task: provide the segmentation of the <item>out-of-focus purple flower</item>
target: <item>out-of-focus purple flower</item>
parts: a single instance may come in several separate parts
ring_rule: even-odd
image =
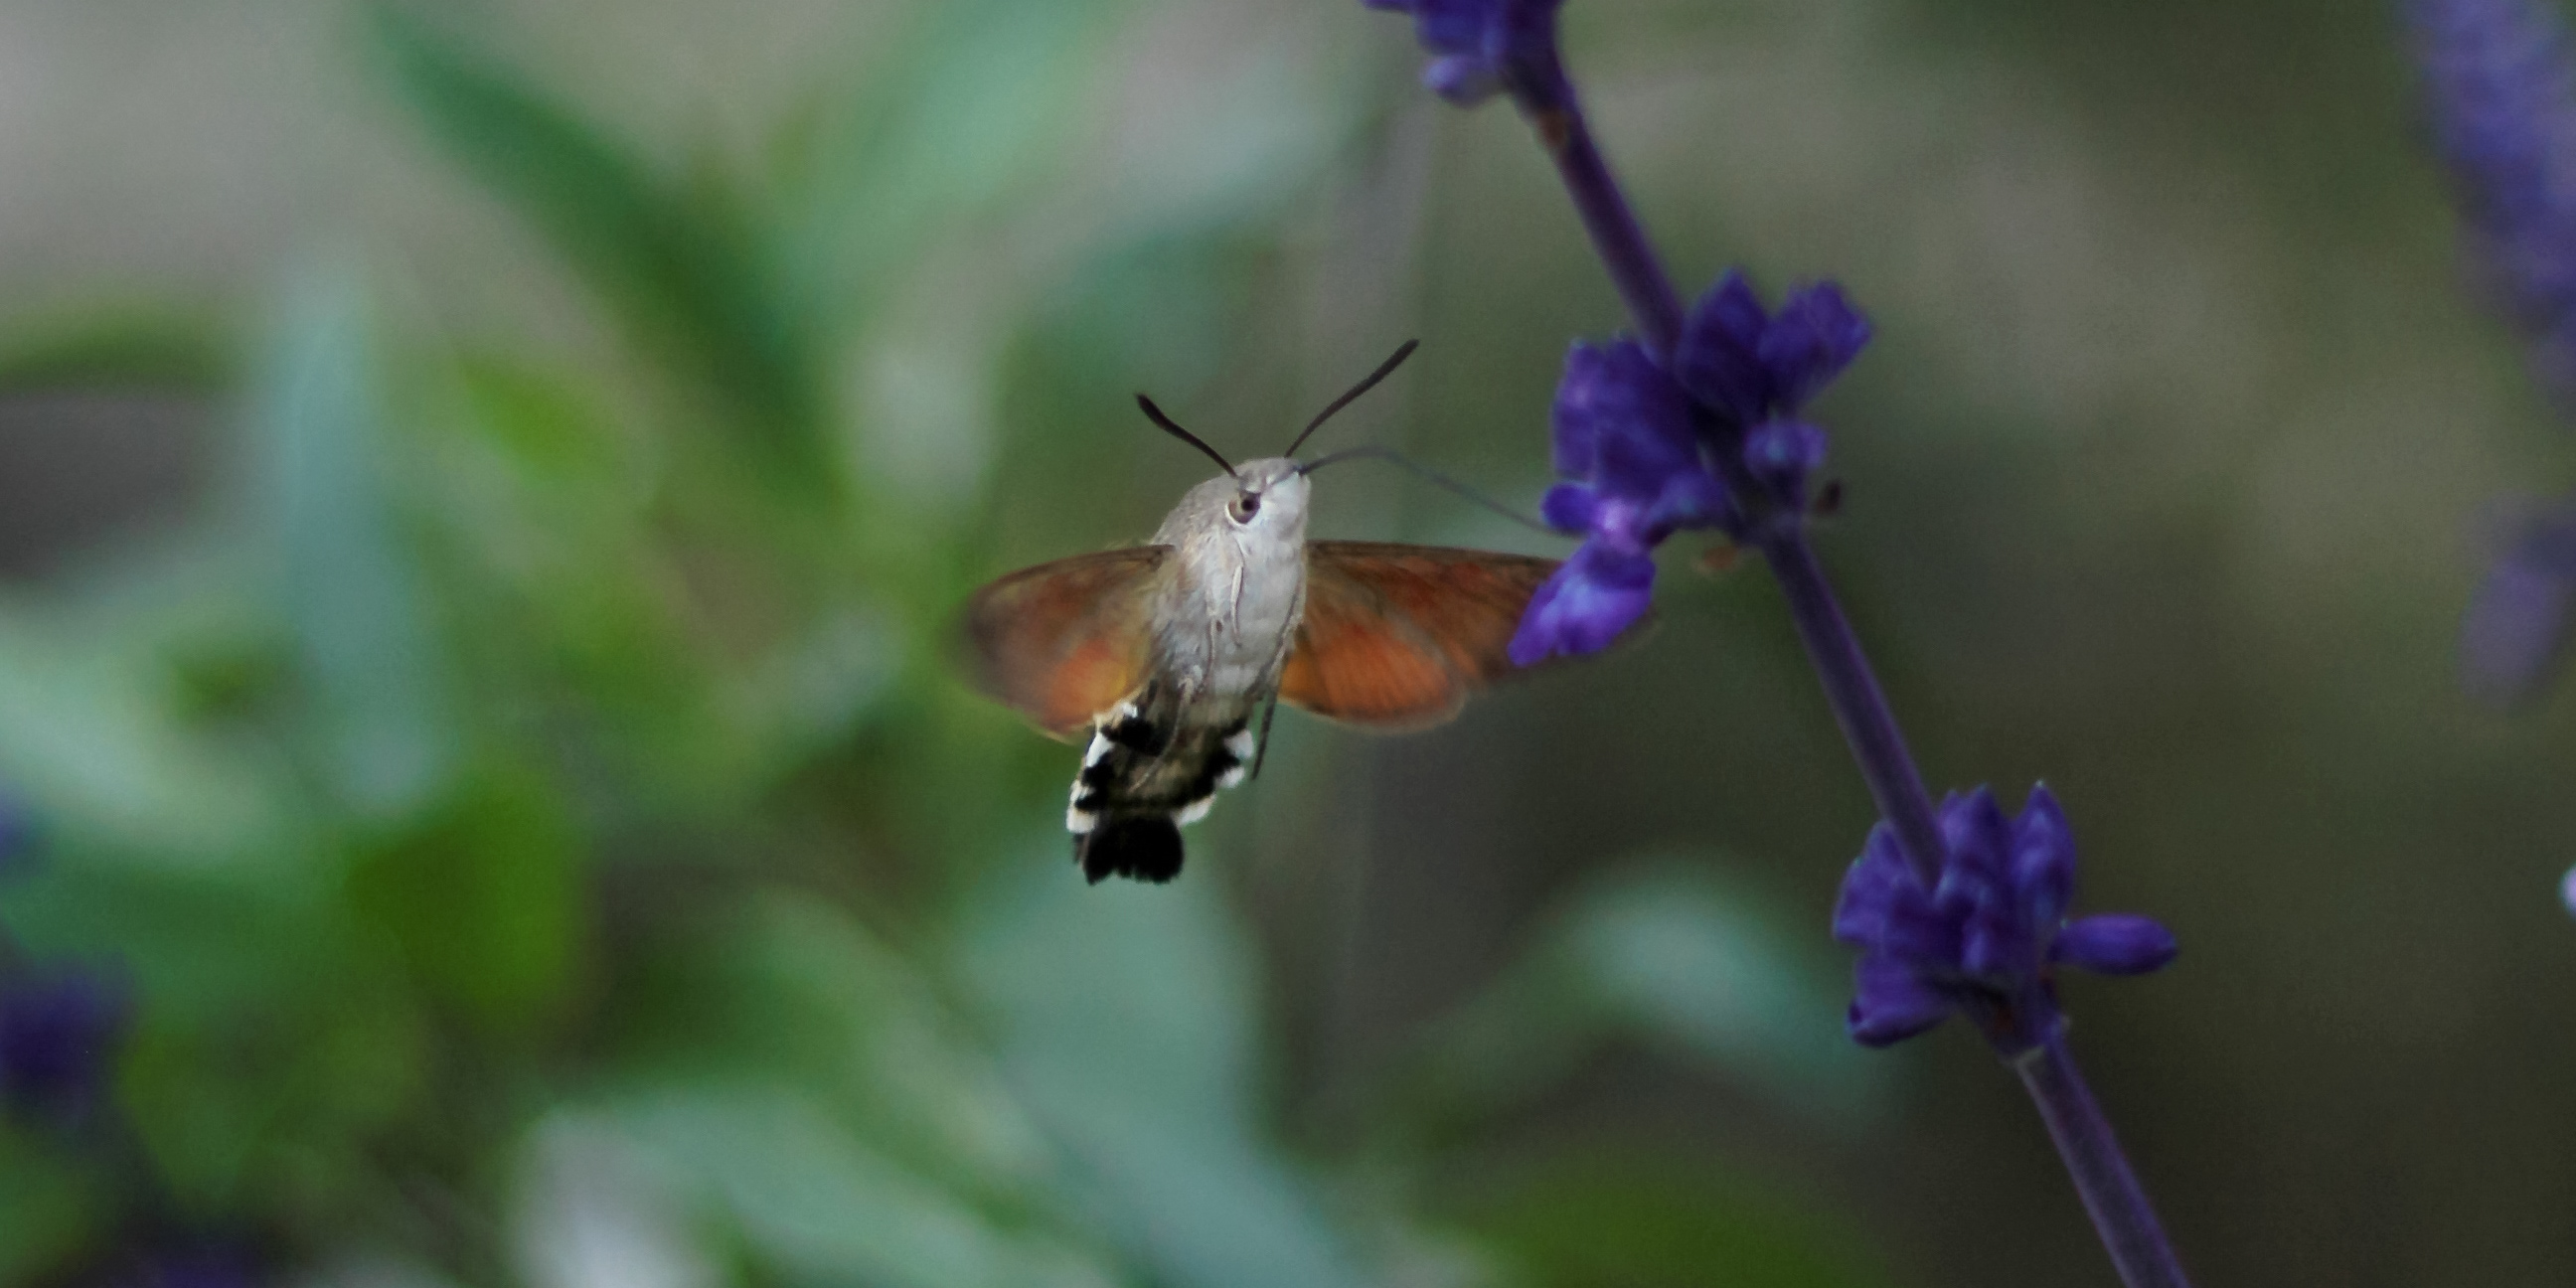
[[[1570,88],[1556,48],[1556,13],[1563,0],[1361,0],[1366,7],[1413,15],[1418,39],[1432,57],[1423,74],[1424,85],[1460,106],[1472,106],[1499,92],[1508,92],[1528,110],[1558,107],[1570,100]]]
[[[116,1249],[99,1262],[63,1278],[67,1281],[99,1288],[253,1288],[265,1281],[260,1259],[240,1240],[186,1234],[137,1238],[128,1246]]]
[[[240,1251],[222,1246],[200,1246],[162,1252],[147,1259],[131,1277],[117,1281],[117,1288],[200,1288],[254,1288],[260,1281],[251,1259]]]
[[[2528,0],[2410,0],[2405,9],[2424,71],[2429,113],[2436,142],[2454,175],[2468,235],[2480,267],[2515,319],[2535,337],[2535,364],[2562,396],[2576,396],[2576,67],[2566,27],[2553,6]]]
[[[2492,701],[2507,703],[2530,696],[2548,680],[2569,641],[2576,602],[2576,500],[2522,519],[2509,545],[2490,571],[2472,601],[2462,626],[2461,657],[2464,684],[2469,690]]]
[[[1776,314],[1769,313],[1743,274],[1732,270],[1692,306],[1673,360],[1678,378],[1693,396],[1744,426],[1744,463],[1751,477],[1791,506],[1803,503],[1806,477],[1824,458],[1827,438],[1821,429],[1797,418],[1804,407],[1848,366],[1870,339],[1871,327],[1834,282],[1823,282],[1793,289]]]
[[[1547,494],[1541,513],[1559,530],[1584,534],[1587,542],[1538,590],[1509,648],[1512,659],[1524,667],[1558,654],[1579,655],[1603,648],[1647,611],[1655,571],[1650,552],[1677,530],[1721,525],[1731,513],[1723,486],[1705,465],[1688,395],[1631,339],[1600,345],[1579,342],[1570,352],[1554,406],[1554,465],[1566,479]]]
[[[131,1013],[130,999],[124,986],[100,973],[73,969],[46,969],[0,981],[0,1108],[29,1122],[68,1123],[84,1119],[106,1090],[114,1055]]]
[[[1939,812],[1946,853],[1936,888],[1926,892],[1907,864],[1892,830],[1880,823],[1846,876],[1834,921],[1835,938],[1863,949],[1847,1029],[1863,1045],[1885,1046],[1929,1029],[1955,1010],[1969,1014],[1996,1048],[2009,1057],[2044,1042],[2060,1021],[2053,983],[2054,967],[2065,963],[2108,975],[2153,972],[2174,959],[2178,945],[2163,925],[2140,915],[2098,915],[2068,920],[2077,863],[2070,828],[2054,797],[2041,785],[2032,790],[2019,817],[2007,818],[1988,789],[1946,797]]]

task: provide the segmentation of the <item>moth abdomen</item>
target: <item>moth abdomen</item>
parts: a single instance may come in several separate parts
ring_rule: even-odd
[[[1160,757],[1170,747],[1174,732],[1170,722],[1142,716],[1133,702],[1121,702],[1098,727],[1096,739],[1148,757]]]
[[[1073,787],[1066,825],[1075,836],[1075,855],[1087,878],[1095,882],[1114,875],[1156,882],[1169,881],[1180,869],[1183,853],[1177,829],[1206,815],[1217,792],[1243,781],[1254,747],[1247,720],[1240,715],[1214,725],[1139,714],[1135,702],[1122,702],[1099,722]]]

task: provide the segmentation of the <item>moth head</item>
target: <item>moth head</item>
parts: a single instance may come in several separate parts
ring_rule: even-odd
[[[1284,457],[1249,461],[1232,472],[1233,493],[1222,508],[1226,522],[1237,529],[1285,536],[1303,531],[1310,485],[1298,462]]]
[[[1368,376],[1340,396],[1308,422],[1280,457],[1254,460],[1237,467],[1207,443],[1168,416],[1145,393],[1136,395],[1137,404],[1150,421],[1167,433],[1197,449],[1228,472],[1193,490],[1175,515],[1205,515],[1212,503],[1231,530],[1282,539],[1303,540],[1309,485],[1306,475],[1313,466],[1302,466],[1293,459],[1298,448],[1335,413],[1379,383],[1418,347],[1410,339]]]

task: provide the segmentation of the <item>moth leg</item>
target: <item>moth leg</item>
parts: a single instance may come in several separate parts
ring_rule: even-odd
[[[1279,700],[1277,689],[1273,688],[1265,705],[1250,773],[1250,777],[1258,777],[1263,763],[1266,759],[1266,750]]]

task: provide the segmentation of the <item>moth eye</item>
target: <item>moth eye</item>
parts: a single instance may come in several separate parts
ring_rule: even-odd
[[[1254,493],[1242,493],[1227,504],[1227,514],[1232,521],[1238,524],[1248,523],[1258,513],[1260,505],[1260,496]]]

